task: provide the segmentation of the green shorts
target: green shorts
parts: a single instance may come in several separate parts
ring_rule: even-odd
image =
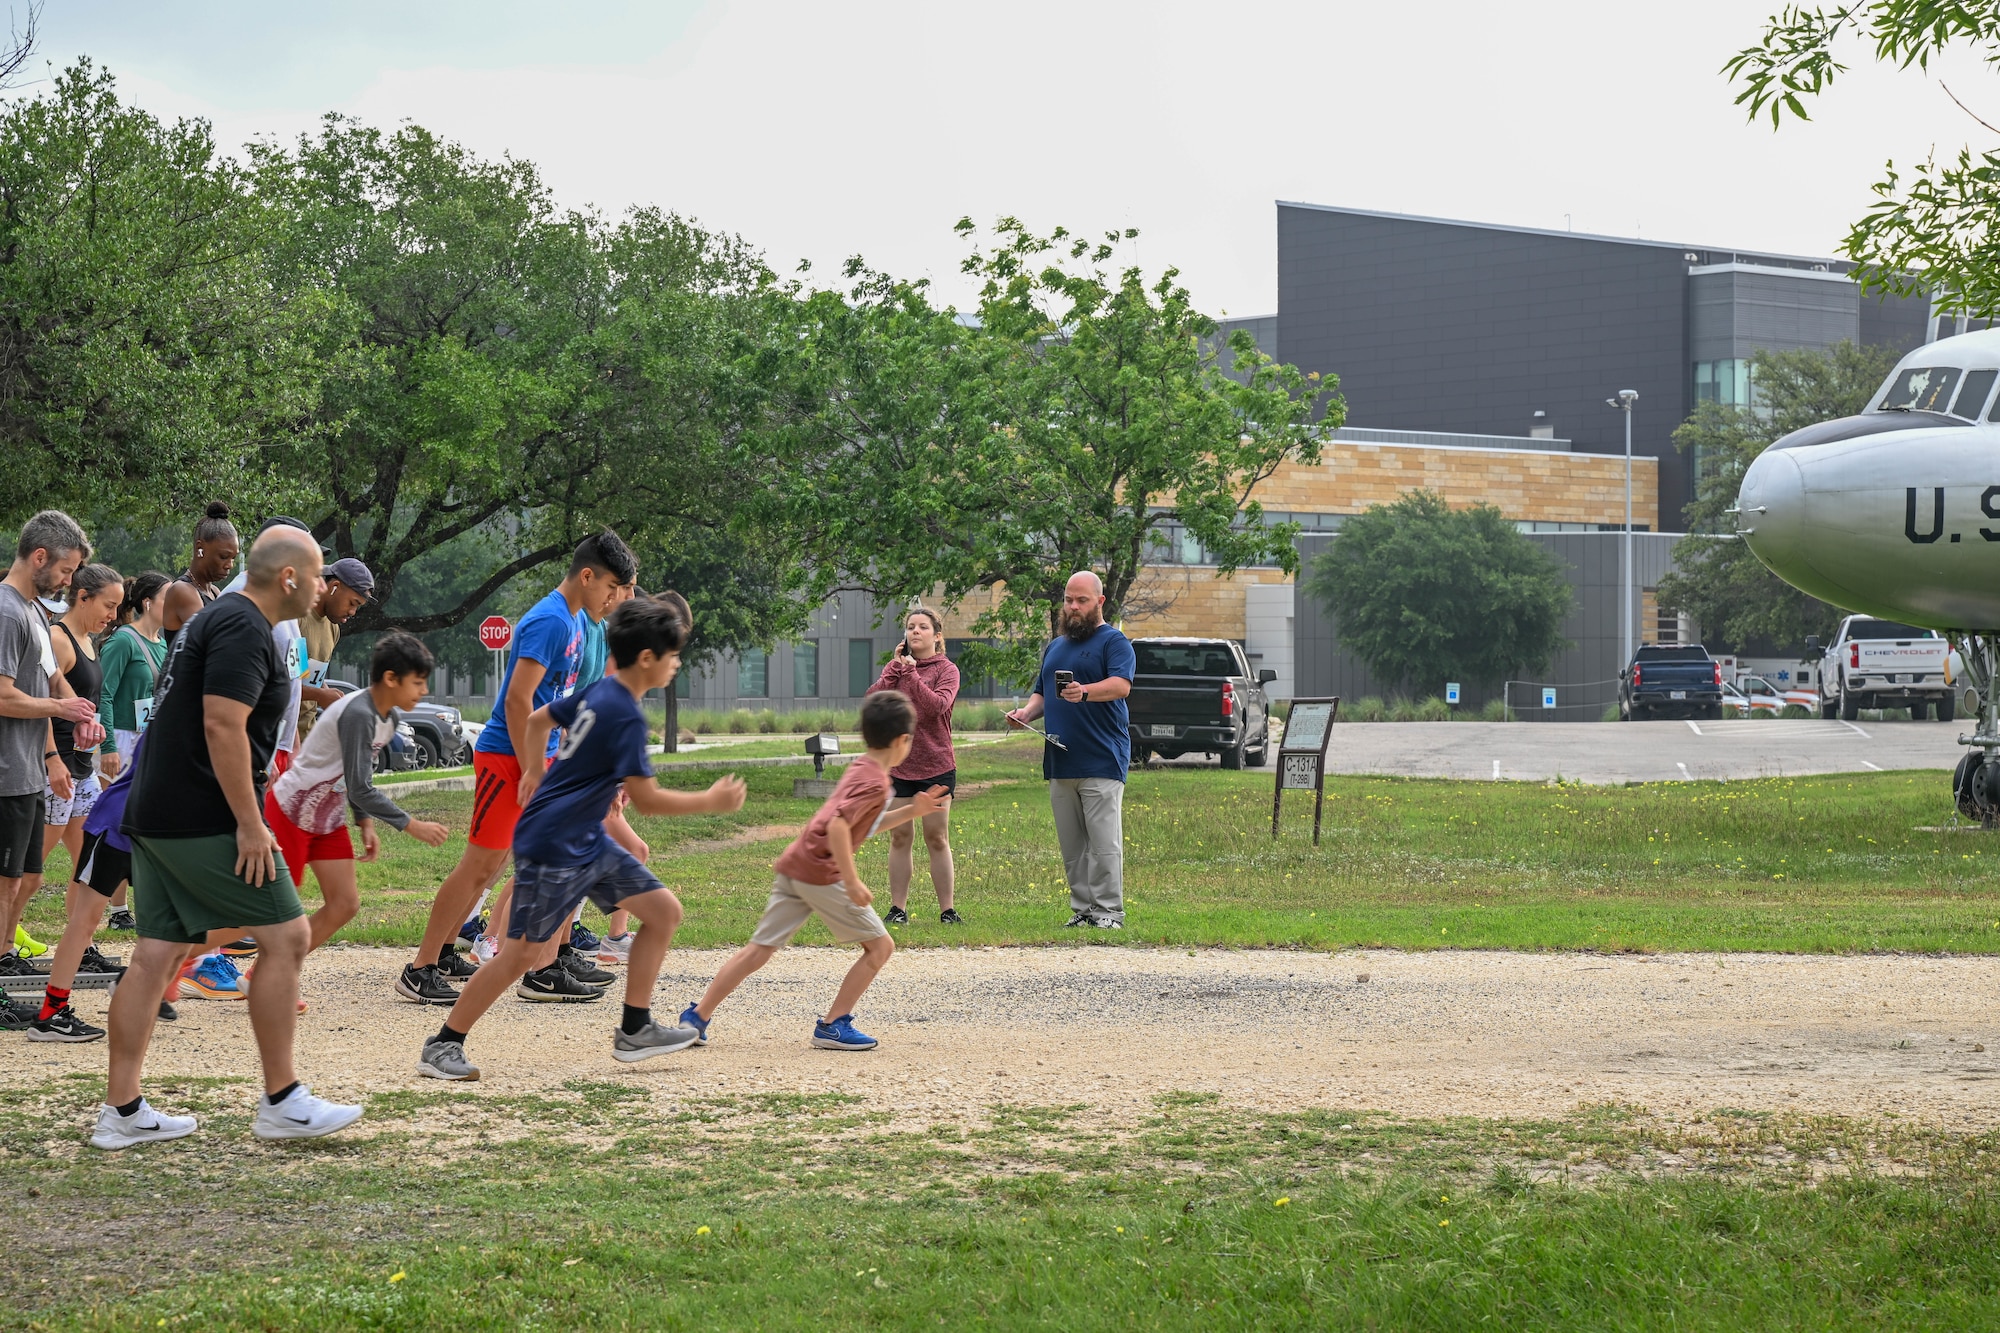
[[[234,871],[238,845],[233,834],[178,838],[132,837],[132,885],[138,933],[141,937],[187,944],[204,942],[208,931],[280,924],[305,914],[281,855],[274,852],[276,875],[260,887],[251,885]]]

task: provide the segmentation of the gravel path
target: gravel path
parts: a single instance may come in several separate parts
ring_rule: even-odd
[[[1956,1130],[2000,1123],[2000,1104],[1983,1084],[2000,1073],[2000,958],[1344,952],[1340,954],[1084,947],[907,950],[891,962],[860,1014],[860,1025],[885,1043],[876,1053],[849,1055],[809,1049],[810,1021],[853,955],[831,948],[785,950],[718,1015],[714,1045],[628,1067],[611,1061],[608,1048],[619,992],[585,1007],[502,1001],[472,1037],[472,1054],[485,1068],[480,1090],[520,1094],[575,1078],[648,1080],[672,1095],[845,1091],[919,1119],[958,1118],[994,1104],[1090,1104],[1115,1121],[1139,1117],[1164,1090],[1203,1090],[1251,1107],[1370,1109],[1415,1116],[1535,1116],[1614,1099],[1668,1114],[1728,1107],[1915,1117]],[[399,1002],[388,989],[402,951],[336,946],[311,959],[304,989],[313,1006],[301,1025],[301,1073],[326,1096],[434,1085],[413,1075],[417,1047],[446,1011]],[[255,1074],[245,1006],[189,999],[177,1024],[158,1026],[150,1074]],[[65,1071],[102,1072],[105,1047],[44,1045],[22,1043],[1,1078],[16,1087]],[[714,950],[672,954],[656,1008],[676,1013],[725,955]],[[101,1023],[104,994],[78,992],[79,1012]]]

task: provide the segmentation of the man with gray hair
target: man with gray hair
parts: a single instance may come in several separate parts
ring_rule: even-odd
[[[36,513],[22,529],[14,558],[0,588],[0,933],[6,952],[0,955],[0,975],[31,975],[33,970],[13,952],[14,931],[27,902],[22,880],[42,869],[45,790],[67,799],[73,782],[54,742],[53,719],[62,718],[74,723],[76,744],[84,748],[102,740],[95,701],[77,698],[58,668],[45,616],[37,599],[55,596],[68,586],[72,574],[90,555],[90,544],[76,521],[58,510]],[[0,993],[0,1030],[24,1030],[35,1016]]]
[[[333,1104],[312,1095],[296,1078],[293,1062],[299,972],[310,941],[309,926],[273,834],[262,818],[264,790],[290,700],[292,675],[272,639],[273,625],[302,615],[323,592],[321,553],[307,532],[279,526],[263,532],[251,547],[244,590],[225,593],[200,610],[184,627],[167,661],[156,709],[137,757],[122,830],[131,840],[139,939],[128,972],[110,1002],[110,1066],[106,1097],[90,1142],[103,1150],[182,1137],[197,1129],[195,1118],[156,1113],[140,1095],[140,1076],[163,988],[187,945],[201,943],[212,930],[244,927],[258,945],[259,965],[247,1005],[263,1068],[264,1095],[259,1098],[251,1132],[264,1140],[329,1135],[360,1117],[361,1106]]]
[[[1074,573],[1066,583],[1060,622],[1062,634],[1045,650],[1035,688],[1025,706],[1006,715],[1011,726],[1020,727],[1045,716],[1049,742],[1044,747],[1044,776],[1049,780],[1052,808],[1071,897],[1070,927],[1122,928],[1124,917],[1122,885],[1122,799],[1131,749],[1127,703],[1136,664],[1133,646],[1122,632],[1104,621],[1105,594],[1099,576],[1087,570]]]

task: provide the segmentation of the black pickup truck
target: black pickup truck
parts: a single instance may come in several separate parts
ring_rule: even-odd
[[[1133,640],[1137,668],[1128,702],[1132,763],[1141,763],[1149,753],[1172,759],[1193,751],[1217,754],[1224,769],[1263,765],[1269,746],[1269,703],[1263,687],[1277,676],[1270,668],[1251,672],[1240,645],[1228,639],[1144,638]]]
[[[1720,667],[1702,645],[1646,645],[1639,648],[1619,679],[1619,718],[1628,721],[1656,717],[1676,717],[1715,720],[1723,716],[1723,693]]]

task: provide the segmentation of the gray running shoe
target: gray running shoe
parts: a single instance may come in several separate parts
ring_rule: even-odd
[[[1120,930],[1124,927],[1121,919],[1115,919],[1107,917],[1091,918],[1089,924],[1097,929]]]
[[[649,1023],[637,1033],[627,1034],[621,1028],[615,1032],[613,1057],[622,1062],[633,1063],[656,1056],[683,1050],[700,1042],[701,1034],[693,1028],[681,1026],[664,1027],[656,1021]]]
[[[462,1043],[432,1040],[422,1050],[417,1072],[421,1075],[449,1081],[479,1081],[481,1071],[467,1060]]]

